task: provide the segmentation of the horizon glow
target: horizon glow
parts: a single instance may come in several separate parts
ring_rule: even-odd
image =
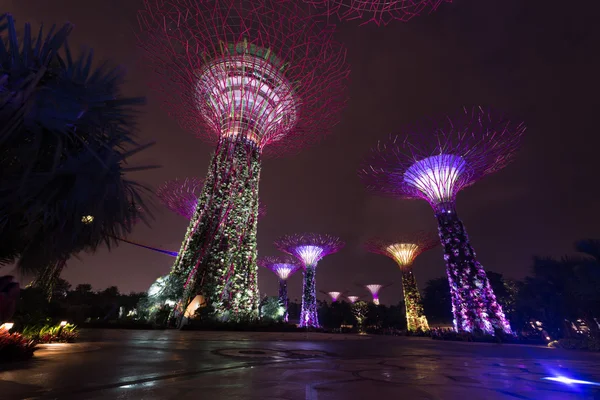
[[[418,190],[428,199],[430,203],[437,205],[443,203],[452,202],[460,188],[459,181],[461,177],[466,171],[467,163],[462,157],[449,154],[439,154],[441,155],[432,156],[416,162],[404,172],[404,182]]]

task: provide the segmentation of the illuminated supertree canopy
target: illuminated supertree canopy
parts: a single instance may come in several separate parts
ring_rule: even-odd
[[[302,266],[296,259],[289,257],[265,257],[258,259],[258,265],[271,270],[278,276],[279,280],[279,294],[278,292],[280,302],[284,308],[284,321],[288,322],[288,304],[287,279],[296,272],[302,268]]]
[[[341,292],[331,291],[332,292],[327,292],[327,294],[332,300],[332,302],[336,302],[342,293]]]
[[[215,316],[237,320],[257,318],[259,303],[256,264],[256,227],[258,212],[258,186],[263,153],[278,155],[295,151],[327,134],[339,118],[339,112],[346,102],[345,85],[349,72],[345,59],[345,49],[332,38],[333,30],[311,14],[307,5],[289,0],[146,0],[144,9],[139,13],[141,46],[146,50],[159,77],[155,85],[163,95],[165,106],[183,127],[217,146],[196,208],[172,271],[184,288],[181,299],[187,304],[198,292],[205,297],[209,308]]]
[[[316,298],[316,286],[315,279],[317,263],[325,256],[339,251],[344,246],[344,242],[337,237],[330,235],[311,233],[297,234],[283,236],[275,241],[275,245],[278,249],[295,257],[304,265],[304,274],[303,291],[300,321],[300,327],[319,327]]]
[[[411,234],[400,235],[391,240],[376,238],[371,239],[365,243],[365,247],[368,251],[384,255],[389,257],[396,261],[402,272],[402,284],[406,309],[407,327],[409,331],[415,331],[419,330],[426,331],[430,329],[424,312],[420,294],[416,282],[413,271],[413,262],[419,254],[434,247],[439,243],[439,239],[436,234],[424,232],[409,233]]]
[[[196,177],[192,177],[181,180],[177,179],[167,181],[157,189],[156,194],[164,206],[171,211],[189,220],[193,218],[198,204],[198,200],[203,188],[204,180]],[[266,215],[266,206],[259,202],[258,211],[258,218],[260,219]]]
[[[368,284],[364,287],[371,293],[372,297],[372,300],[374,304],[379,305],[380,303],[378,295],[380,290],[384,287],[384,285],[378,284]]]
[[[324,12],[329,16],[334,15],[343,20],[360,20],[363,24],[372,23],[379,25],[386,25],[392,21],[397,20],[406,22],[419,15],[434,12],[443,2],[450,2],[453,0],[305,0]]]
[[[465,227],[458,217],[455,208],[456,195],[461,190],[487,175],[503,168],[513,159],[518,149],[525,127],[524,123],[514,123],[480,107],[466,108],[456,116],[445,117],[442,121],[404,138],[395,137],[387,143],[378,146],[368,158],[360,175],[368,189],[384,194],[406,198],[421,198],[427,200],[433,208],[438,222],[440,240],[443,244],[452,299],[455,328],[459,331],[480,331],[491,334],[498,330],[510,333],[510,326],[495,296],[482,266],[476,259],[475,253],[469,242]]]
[[[349,303],[354,303],[359,300],[360,297],[358,296],[347,296],[347,299],[351,302]]]
[[[192,177],[181,180],[177,179],[167,181],[157,189],[156,194],[164,206],[171,211],[189,220],[192,219],[196,209],[198,201],[204,185],[204,180],[196,177]]]

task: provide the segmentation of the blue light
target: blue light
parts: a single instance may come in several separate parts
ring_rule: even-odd
[[[554,377],[545,377],[541,379],[550,381],[557,382],[569,385],[575,385],[573,384],[581,385],[585,385],[600,386],[600,383],[581,380],[573,379],[567,377],[562,376],[558,376]]]

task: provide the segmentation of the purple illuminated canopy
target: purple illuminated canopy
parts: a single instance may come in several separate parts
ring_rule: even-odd
[[[275,257],[268,256],[259,259],[257,263],[260,266],[271,270],[277,275],[279,279],[283,280],[287,280],[289,277],[302,268],[302,266],[296,259],[289,257]]]
[[[171,211],[180,215],[189,220],[192,218],[196,210],[197,203],[204,184],[204,179],[193,177],[182,180],[176,179],[167,181],[159,187],[156,193],[163,205]]]
[[[337,237],[331,235],[311,233],[305,233],[303,234],[294,234],[284,236],[275,241],[275,246],[282,251],[291,255],[299,259],[305,266],[315,266],[324,256],[337,252],[346,244]]]
[[[388,142],[380,143],[367,158],[359,174],[368,190],[382,194],[405,198],[421,198],[427,200],[435,209],[453,207],[458,192],[483,177],[504,168],[514,157],[525,129],[524,123],[514,123],[502,116],[480,107],[465,108],[455,116],[448,116],[440,121],[426,124],[404,135],[392,137]]]

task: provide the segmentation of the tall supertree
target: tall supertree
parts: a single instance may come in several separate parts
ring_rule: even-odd
[[[216,317],[236,320],[257,318],[259,304],[256,258],[256,238],[259,178],[263,153],[278,155],[297,150],[331,130],[346,99],[344,86],[349,72],[345,59],[345,49],[332,39],[333,29],[312,16],[301,2],[287,0],[147,0],[139,16],[141,29],[140,40],[160,78],[156,85],[163,95],[169,112],[179,120],[181,126],[217,145],[195,212],[172,270],[174,276],[185,276],[181,283],[183,308],[198,293],[202,294]]]
[[[436,246],[439,242],[437,235],[425,232],[417,232],[409,234],[396,236],[393,241],[379,238],[374,238],[366,242],[365,246],[368,251],[384,255],[389,257],[396,261],[402,272],[402,284],[406,311],[407,327],[409,331],[415,331],[419,330],[426,331],[430,329],[424,312],[420,294],[416,282],[413,272],[413,263],[417,256],[426,251]]]
[[[198,206],[198,200],[202,192],[204,184],[204,180],[197,177],[190,177],[182,180],[176,179],[170,180],[165,182],[157,189],[156,194],[164,206],[171,211],[189,220],[192,219]],[[258,218],[260,219],[266,215],[266,207],[259,202],[258,211]]]
[[[379,292],[384,286],[385,285],[377,284],[368,284],[364,286],[371,294],[372,296],[372,301],[375,305],[379,305],[380,304],[379,297]]]
[[[316,298],[316,284],[315,279],[317,263],[324,257],[328,255],[336,252],[343,248],[344,244],[338,237],[328,235],[312,233],[299,234],[287,235],[280,238],[275,242],[275,246],[282,251],[296,257],[304,265],[304,274],[303,291],[300,321],[300,327],[319,327]]]
[[[347,296],[347,299],[351,302],[349,303],[354,303],[359,300],[359,296]]]
[[[302,265],[296,260],[290,257],[263,257],[258,260],[258,265],[269,269],[276,274],[279,279],[279,300],[285,310],[284,317],[284,321],[288,322],[288,302],[287,281],[289,277],[302,268]]]
[[[510,325],[497,301],[483,267],[477,260],[463,224],[456,213],[455,202],[457,193],[464,188],[471,185],[481,178],[505,167],[513,158],[519,147],[520,140],[525,130],[524,123],[513,123],[480,107],[466,108],[456,115],[446,118],[416,135],[393,139],[387,144],[378,146],[369,158],[361,176],[369,189],[385,194],[409,198],[421,198],[427,200],[433,207],[439,228],[439,236],[444,249],[448,277],[451,290],[455,330],[460,331],[481,331],[493,335],[497,329],[510,334]]]
[[[443,2],[452,2],[452,0],[304,0],[313,5],[319,10],[321,10],[329,16],[335,16],[342,20],[361,20],[362,24],[373,23],[380,25],[386,25],[392,21],[397,20],[405,22],[421,14],[434,12]]]

